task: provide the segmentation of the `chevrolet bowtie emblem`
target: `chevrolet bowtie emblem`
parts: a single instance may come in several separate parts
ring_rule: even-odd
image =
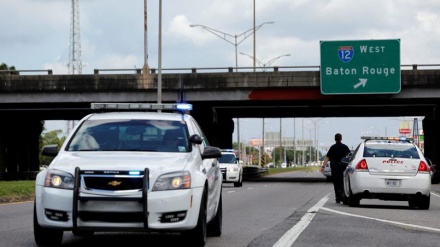
[[[112,181],[108,183],[108,185],[113,186],[118,186],[123,182],[114,181]]]

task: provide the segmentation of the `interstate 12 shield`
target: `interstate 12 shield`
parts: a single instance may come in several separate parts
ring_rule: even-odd
[[[345,63],[346,63],[350,62],[353,58],[354,54],[354,51],[353,46],[340,46],[338,49],[338,56],[341,61]]]

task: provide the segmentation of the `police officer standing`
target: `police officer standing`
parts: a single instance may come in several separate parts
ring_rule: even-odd
[[[331,174],[334,186],[335,196],[336,203],[340,203],[342,200],[342,195],[344,187],[343,186],[343,173],[345,169],[345,165],[341,162],[342,158],[346,157],[350,152],[348,146],[342,143],[342,135],[339,133],[335,133],[335,141],[336,143],[332,145],[327,153],[322,165],[321,172],[323,172],[324,168],[329,160],[330,162]]]

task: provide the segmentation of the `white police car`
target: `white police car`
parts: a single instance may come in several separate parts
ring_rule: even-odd
[[[95,232],[108,231],[181,232],[184,238],[194,246],[204,246],[207,235],[220,237],[222,228],[222,176],[218,163],[221,153],[220,149],[210,146],[201,129],[193,117],[184,113],[165,111],[177,109],[178,105],[156,104],[97,104],[92,104],[92,109],[102,109],[116,111],[91,114],[85,117],[80,121],[59,150],[56,145],[43,147],[42,154],[55,157],[51,164],[37,175],[35,191],[34,220],[34,237],[38,246],[61,245],[64,231],[72,231],[74,235],[85,236],[91,235]],[[151,109],[162,111],[152,112],[146,111]]]
[[[344,172],[344,184],[343,203],[352,206],[359,206],[360,199],[372,199],[402,201],[408,201],[410,208],[429,209],[430,203],[431,181],[431,167],[421,151],[410,139],[406,138],[372,137],[362,137],[363,140],[353,153],[352,158],[344,158],[342,161],[349,164]]]
[[[232,149],[225,149],[221,151],[222,156],[219,160],[220,171],[221,170],[223,177],[223,182],[228,183],[234,183],[234,187],[242,187],[243,177],[243,168],[235,154],[234,150]]]

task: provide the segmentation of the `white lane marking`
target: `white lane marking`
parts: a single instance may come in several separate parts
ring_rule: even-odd
[[[233,193],[237,191],[235,191],[229,191],[226,193]]]
[[[253,187],[249,187],[246,189],[253,189]]]
[[[273,246],[274,247],[282,247],[291,246],[295,241],[304,229],[306,228],[313,218],[318,210],[323,207],[323,206],[327,201],[329,198],[329,194],[328,194],[319,201],[312,207],[308,210],[306,214],[302,217],[300,221],[296,224],[279,239]]]
[[[429,230],[433,231],[440,232],[440,229],[417,225],[410,224],[399,222],[375,218],[359,215],[338,211],[324,207],[322,207],[322,209],[327,211],[335,213],[344,215],[349,216],[367,219],[373,220],[381,222],[393,224],[397,225],[406,226],[418,229],[422,229]]]
[[[435,193],[431,192],[431,194],[437,197],[440,197],[440,195],[439,195]]]

